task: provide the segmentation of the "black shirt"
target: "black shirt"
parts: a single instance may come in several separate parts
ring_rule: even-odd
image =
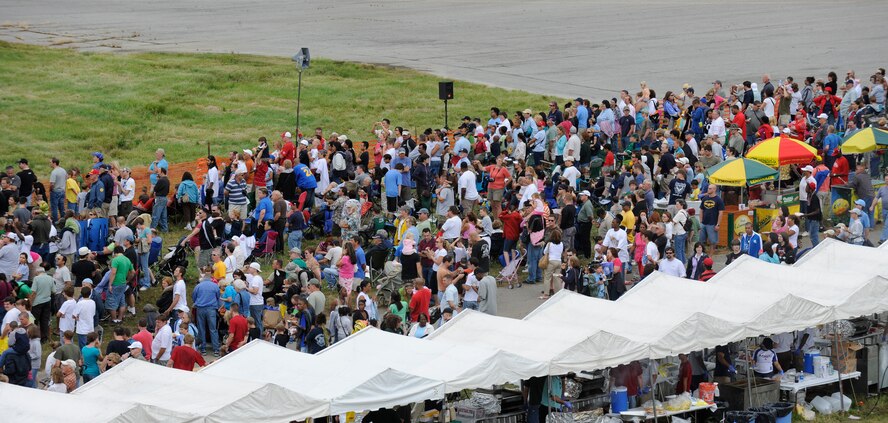
[[[21,181],[21,185],[19,189],[19,195],[24,197],[30,196],[33,191],[34,184],[37,180],[37,177],[31,169],[26,169],[17,173]]]
[[[74,262],[71,268],[71,271],[74,277],[75,282],[75,286],[81,286],[83,279],[89,278],[92,279],[96,271],[96,264],[89,260],[80,260],[75,262]],[[94,281],[94,287],[99,282]]]
[[[635,118],[632,116],[623,116],[619,118],[619,123],[621,127],[621,135],[624,137],[628,136],[630,131],[635,124]]]
[[[540,405],[541,403],[545,381],[545,377],[533,377],[523,381],[523,388],[527,390],[527,401],[528,405]]]
[[[419,277],[417,271],[416,266],[420,259],[418,253],[406,255],[402,254],[401,256],[402,270],[402,281],[411,281]]]
[[[488,241],[482,239],[475,243],[472,247],[471,253],[471,257],[478,260],[477,270],[486,273],[489,271],[490,261],[490,245]]]
[[[722,345],[720,345],[715,347],[716,358],[715,363],[714,376],[719,377],[726,377],[730,376],[728,367],[723,364],[719,361],[717,357],[718,353],[723,353],[725,360],[730,364],[733,362],[730,351],[729,347]]]
[[[821,205],[819,199],[816,195],[816,192],[809,195],[807,207],[807,219],[814,221],[822,221],[822,212]]]
[[[576,220],[576,212],[577,214],[576,206],[572,204],[563,206],[561,213],[561,219],[559,227],[563,230],[575,226]]]
[[[170,183],[168,177],[164,176],[159,176],[157,179],[157,183],[154,187],[154,193],[155,197],[168,197],[170,190]]]
[[[198,234],[201,250],[210,250],[218,246],[218,237],[216,233],[215,229],[211,223],[210,224],[207,218],[201,224],[200,234]]]
[[[112,353],[112,352],[117,353],[121,356],[129,352],[129,343],[125,340],[112,340],[107,344],[105,353],[106,355]]]

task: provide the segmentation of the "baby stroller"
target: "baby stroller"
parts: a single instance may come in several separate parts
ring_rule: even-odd
[[[521,287],[522,285],[519,280],[519,267],[526,255],[525,250],[520,250],[518,257],[511,260],[509,262],[505,267],[503,267],[497,280],[498,286],[506,284],[508,285],[509,289],[513,289],[517,283],[517,287]]]
[[[401,263],[394,261],[387,261],[383,270],[383,274],[376,279],[377,295],[377,303],[379,308],[387,309],[390,302],[390,297],[393,292],[397,292],[402,287],[403,283],[401,276],[402,267]]]
[[[177,243],[175,247],[168,253],[164,257],[157,265],[157,272],[162,276],[172,276],[176,267],[181,266],[187,268],[188,264],[186,247],[181,245],[181,243]]]

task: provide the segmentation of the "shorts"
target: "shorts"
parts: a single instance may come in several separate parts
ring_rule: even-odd
[[[126,305],[125,300],[126,284],[112,286],[110,294],[106,300],[105,308],[108,309],[115,310]]]
[[[233,218],[235,217],[234,214],[235,210],[239,211],[239,215],[240,219],[244,219],[248,217],[249,203],[241,204],[230,204],[229,202],[228,208],[229,216]]]
[[[488,198],[490,201],[501,202],[503,198],[504,190],[505,189],[490,189],[488,193]]]
[[[392,197],[386,196],[386,203],[387,211],[391,213],[395,213],[397,210],[398,201],[399,197]]]
[[[699,239],[700,242],[705,242],[709,241],[713,244],[718,244],[718,232],[715,227],[715,225],[702,225],[700,232]]]
[[[344,288],[345,288],[347,292],[352,292],[353,278],[339,278],[339,285]]]

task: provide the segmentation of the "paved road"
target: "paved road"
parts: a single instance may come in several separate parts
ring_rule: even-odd
[[[703,0],[550,1],[367,0],[156,0],[144,1],[90,0],[0,0],[0,40],[70,46],[87,50],[229,52],[290,56],[301,46],[310,47],[313,54],[327,58],[402,66],[426,71],[446,77],[559,96],[610,97],[623,87],[634,91],[643,79],[661,94],[686,82],[701,87],[716,78],[728,81],[759,80],[762,72],[770,72],[776,81],[788,75],[822,77],[831,69],[842,75],[851,67],[865,77],[882,65],[888,49],[881,26],[888,18],[888,8],[882,2],[857,0],[837,1],[808,0],[735,2]]]

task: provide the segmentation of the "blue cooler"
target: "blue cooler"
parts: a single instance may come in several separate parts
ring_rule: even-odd
[[[611,413],[619,413],[628,410],[628,392],[626,387],[619,386],[614,388],[611,392]]]
[[[815,357],[820,357],[820,352],[817,350],[811,350],[804,353],[804,359],[803,372],[811,374],[815,374],[814,363]]]

